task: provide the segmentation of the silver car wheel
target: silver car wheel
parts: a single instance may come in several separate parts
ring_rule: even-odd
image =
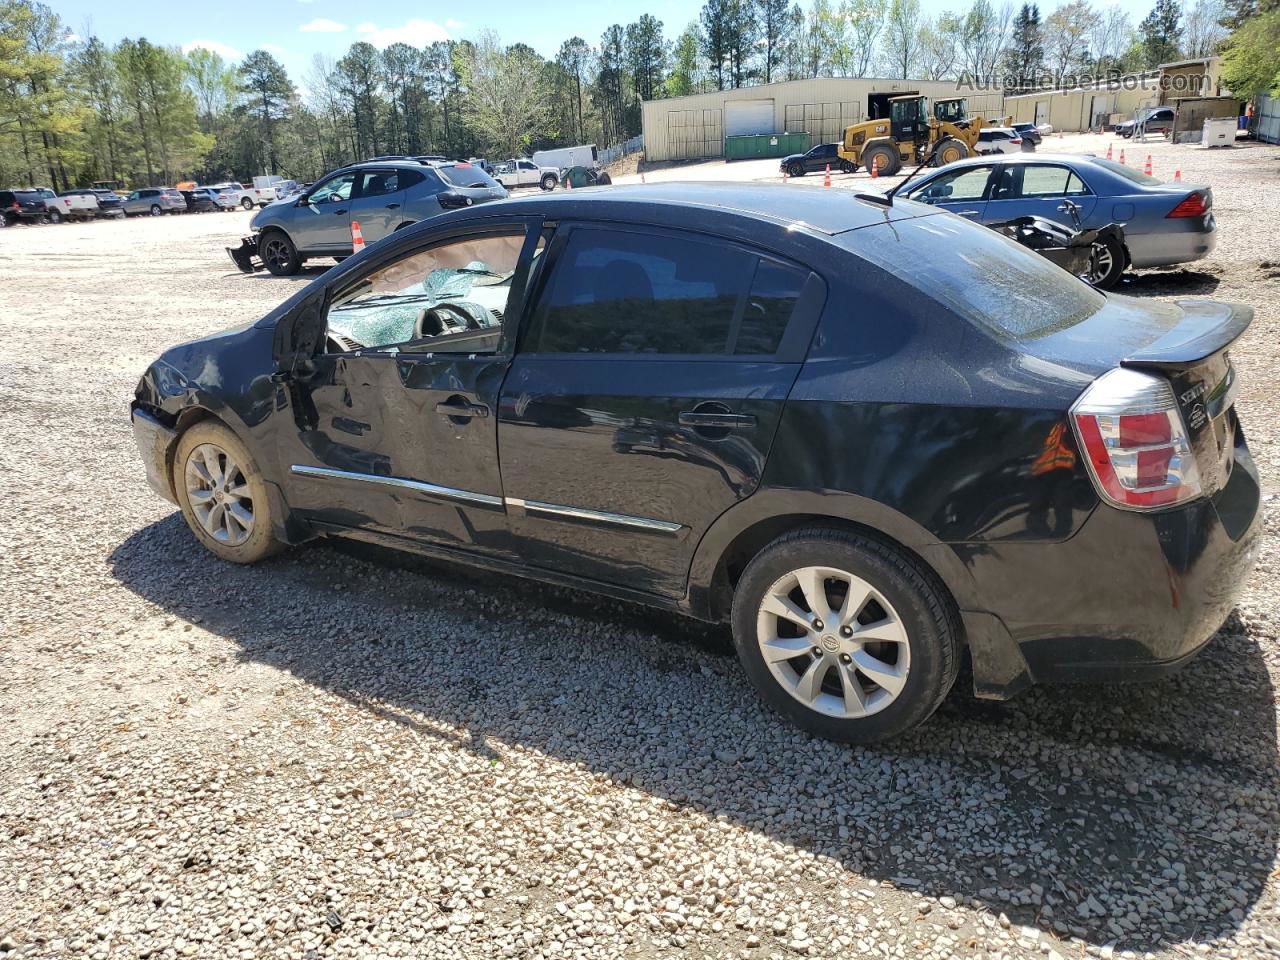
[[[231,546],[236,546],[246,541],[252,533],[254,521],[253,503],[248,481],[242,470],[225,450],[214,444],[206,443],[196,447],[188,458],[185,469],[185,479],[187,498],[194,516],[203,529],[218,542]]]
[[[763,597],[757,616],[757,639],[760,652],[774,678],[790,695],[810,709],[837,718],[858,718],[873,715],[890,705],[904,689],[910,670],[910,644],[904,624],[888,600],[868,582],[846,571],[827,567],[805,567],[793,571],[776,580]]]
[[[1107,245],[1102,243],[1096,243],[1092,245],[1091,264],[1091,270],[1082,278],[1092,285],[1096,286],[1104,280],[1111,272],[1114,266],[1113,256]]]

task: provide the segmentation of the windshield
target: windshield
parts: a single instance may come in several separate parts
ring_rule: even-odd
[[[1136,184],[1143,185],[1158,185],[1163,182],[1158,179],[1147,175],[1136,169],[1120,163],[1102,158],[1093,158],[1093,163],[1123,177]]]
[[[455,164],[448,166],[440,166],[435,168],[436,173],[447,183],[456,187],[491,187],[496,186],[495,181],[479,166],[468,164]]]
[[[1107,303],[1104,296],[1070,273],[997,232],[949,214],[898,221],[875,230],[875,241],[857,245],[860,255],[906,281],[957,313],[998,335],[1015,340],[1031,339],[1057,332],[1085,320]]]

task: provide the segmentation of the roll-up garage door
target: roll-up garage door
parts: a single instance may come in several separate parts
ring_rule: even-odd
[[[724,131],[726,136],[752,135],[780,132],[775,129],[774,99],[726,101],[724,111]]]

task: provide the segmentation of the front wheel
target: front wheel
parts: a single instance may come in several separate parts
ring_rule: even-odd
[[[779,537],[754,558],[743,573],[734,593],[732,612],[734,642],[748,677],[767,704],[808,732],[824,738],[850,743],[873,743],[904,733],[928,719],[953,685],[958,670],[960,629],[957,615],[932,574],[914,560],[879,540],[839,530],[812,527]]]
[[[552,175],[545,175],[540,182],[540,186],[543,191],[553,191],[557,185],[557,178]]]
[[[50,210],[47,215],[50,223],[55,224],[60,224],[63,220],[62,214],[57,210]]]
[[[1113,237],[1106,237],[1092,245],[1090,271],[1081,277],[1088,283],[1098,289],[1109,290],[1117,285],[1124,271],[1126,264],[1125,252],[1121,244]]]
[[[215,421],[205,420],[196,424],[184,433],[179,441],[174,463],[174,486],[184,518],[201,544],[222,559],[238,563],[253,563],[278,552],[284,545],[274,537],[273,519],[265,481],[248,449],[228,427]]]
[[[794,178],[798,177],[802,177],[806,174],[806,170],[803,164],[798,162],[790,165],[788,172],[790,176]]]
[[[301,266],[301,259],[294,244],[287,235],[274,230],[263,236],[259,243],[259,255],[270,273],[277,276],[287,276],[296,274]]]

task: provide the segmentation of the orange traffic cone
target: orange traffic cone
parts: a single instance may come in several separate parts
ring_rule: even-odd
[[[645,179],[645,175],[642,171],[641,176],[641,180],[642,184],[647,182],[646,181]]]
[[[879,153],[873,159],[873,163],[870,175],[873,178],[879,178]]]
[[[364,249],[365,245],[360,226],[358,221],[352,220],[351,227],[353,255],[359,253]]]
[[[565,190],[572,190],[572,183],[570,178],[566,177],[565,180]]]
[[[1109,144],[1108,147],[1106,157],[1107,160],[1113,160],[1113,154],[1112,145]]]
[[[824,187],[831,187],[831,178],[830,165],[831,164],[827,163],[825,168],[824,183],[823,182]]]
[[[1182,178],[1181,177],[1181,173],[1180,168],[1175,170],[1174,182],[1181,182]]]
[[[1123,147],[1120,152],[1120,156],[1119,161],[1122,165],[1126,164],[1125,153]]]
[[[1146,160],[1144,168],[1144,174],[1148,176],[1152,176],[1152,159],[1150,154],[1148,154]]]
[[[784,168],[783,173],[783,183],[786,184],[789,179],[789,175],[788,170]]]

